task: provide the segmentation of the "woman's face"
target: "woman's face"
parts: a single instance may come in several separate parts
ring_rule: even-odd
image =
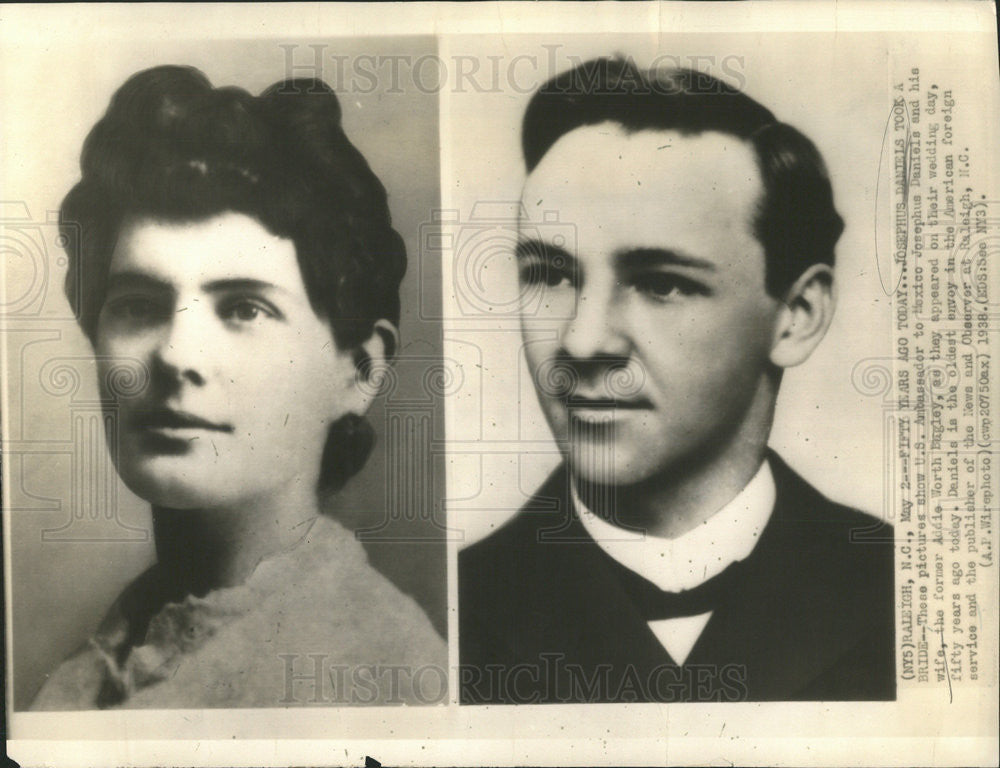
[[[233,507],[315,487],[329,424],[349,411],[363,412],[367,398],[357,389],[352,354],[338,349],[329,324],[315,314],[308,299],[292,241],[271,235],[255,218],[229,211],[200,222],[174,222],[143,218],[128,222],[121,232],[111,260],[106,298],[99,316],[95,341],[102,394],[119,417],[108,424],[109,446],[122,479],[135,493],[157,505],[176,508]],[[140,368],[145,381],[134,387],[119,386],[121,367]]]

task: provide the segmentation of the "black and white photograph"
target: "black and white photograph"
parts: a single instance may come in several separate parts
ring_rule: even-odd
[[[4,634],[4,734],[9,758],[20,766],[311,765],[995,765],[999,755],[995,367],[1000,348],[999,75],[994,5],[979,0],[750,2],[12,4],[0,11],[0,429]]]
[[[34,247],[52,262],[41,308],[21,302],[7,382],[23,411],[5,425],[14,439],[4,450],[11,518],[14,707],[45,711],[119,708],[178,709],[339,705],[444,704],[447,698],[446,585],[441,468],[430,452],[443,427],[443,410],[425,378],[440,369],[440,324],[418,311],[414,232],[437,204],[437,99],[416,90],[344,94],[314,73],[296,72],[290,49],[275,42],[218,41],[206,46],[177,43],[150,51],[122,45],[100,67],[21,86],[49,89],[35,129],[49,135],[43,155],[23,155],[34,176],[46,179],[36,199],[5,203],[7,214],[32,213],[40,222],[15,242],[9,278],[28,277]],[[410,58],[435,52],[434,38],[381,40],[382,50]],[[321,49],[357,57],[358,41],[327,39]]]
[[[516,46],[506,37],[452,36],[441,49],[464,79],[446,94],[444,164],[458,179],[445,198],[452,248],[447,355],[483,369],[482,396],[449,402],[449,437],[468,447],[449,464],[449,522],[464,533],[457,557],[459,701],[487,723],[501,705],[529,707],[549,724],[584,717],[597,728],[612,704],[629,705],[634,732],[655,732],[655,716],[640,704],[711,704],[721,730],[726,707],[757,702],[784,703],[783,716],[802,717],[816,701],[825,708],[912,701],[934,681],[950,702],[981,681],[982,577],[992,566],[991,498],[986,383],[988,311],[986,226],[979,232],[955,210],[989,198],[989,184],[960,193],[948,178],[973,175],[954,163],[988,155],[988,132],[956,108],[957,65],[926,54],[924,67],[899,67],[886,34],[796,33],[781,38],[722,31],[714,34],[524,36]],[[686,731],[706,709],[677,708],[670,715]],[[785,726],[770,722],[756,732],[776,734]]]
[[[522,296],[521,353],[563,461],[513,520],[460,555],[460,658],[483,676],[467,675],[461,698],[469,703],[796,700],[892,700],[895,695],[892,528],[875,517],[832,503],[766,447],[783,374],[808,361],[834,319],[834,248],[844,226],[820,152],[807,137],[735,88],[710,74],[687,68],[639,69],[628,57],[592,59],[542,85],[527,105],[520,132],[527,176],[520,199],[515,259]],[[553,208],[562,227],[531,224],[528,209]],[[513,670],[517,678],[487,675],[490,666]]]

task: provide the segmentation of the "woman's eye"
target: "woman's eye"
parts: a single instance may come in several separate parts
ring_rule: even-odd
[[[169,313],[169,309],[160,302],[146,296],[126,296],[115,299],[108,303],[107,308],[111,315],[115,320],[133,325],[148,325],[166,317]]]
[[[223,319],[241,324],[253,323],[263,318],[277,318],[277,313],[261,301],[246,299],[241,299],[224,304],[220,311],[220,315]]]

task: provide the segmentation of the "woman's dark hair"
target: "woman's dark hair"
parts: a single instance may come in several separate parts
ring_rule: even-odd
[[[315,313],[330,323],[338,347],[351,350],[370,338],[378,318],[398,324],[400,311],[398,289],[406,267],[405,245],[392,227],[385,188],[342,130],[340,105],[334,92],[320,79],[293,79],[277,83],[256,97],[236,87],[215,88],[199,70],[181,66],[161,66],[135,74],[116,91],[106,112],[86,138],[81,159],[82,178],[63,199],[59,225],[70,263],[65,289],[84,333],[93,341],[105,291],[111,257],[121,228],[127,218],[148,216],[160,220],[199,221],[230,210],[254,217],[274,235],[293,240],[306,291]],[[321,486],[335,490],[364,465],[375,436],[367,422],[351,417],[333,425],[325,447]]]
[[[834,247],[843,230],[843,220],[835,209],[828,173],[819,151],[809,139],[792,126],[779,122],[769,110],[737,89],[707,74],[687,69],[639,70],[631,60],[603,58],[589,61],[548,81],[532,98],[523,121],[522,146],[529,174],[560,137],[577,128],[612,121],[628,131],[671,130],[685,135],[718,132],[738,137],[754,148],[765,191],[756,213],[755,235],[764,248],[766,263],[766,289],[779,299],[808,267],[816,263],[834,264]]]

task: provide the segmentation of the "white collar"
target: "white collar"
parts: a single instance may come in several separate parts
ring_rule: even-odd
[[[650,536],[613,525],[586,508],[570,483],[572,498],[580,520],[594,541],[610,556],[629,569],[657,585],[662,590],[676,592],[693,588],[721,572],[732,563],[744,559],[751,553],[771,515],[776,497],[774,479],[766,459],[749,483],[728,503],[695,528],[674,539]]]

